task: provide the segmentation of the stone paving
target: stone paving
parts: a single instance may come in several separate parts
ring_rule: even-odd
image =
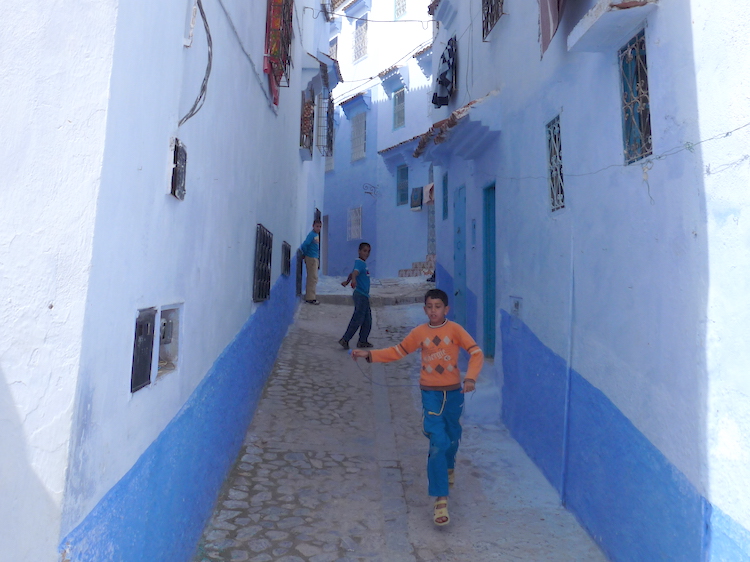
[[[451,524],[440,529],[432,524],[432,500],[426,494],[425,461],[428,441],[421,435],[416,355],[397,363],[378,365],[356,364],[336,343],[347,325],[352,306],[303,304],[284,342],[238,459],[227,479],[192,562],[233,561],[268,562],[331,562],[376,561],[389,562],[542,560],[559,561],[602,561],[607,559],[560,503],[556,493],[499,422],[499,393],[487,365],[474,396],[467,400],[463,438],[449,505]],[[420,305],[375,307],[372,341],[378,347],[394,344],[422,319]]]

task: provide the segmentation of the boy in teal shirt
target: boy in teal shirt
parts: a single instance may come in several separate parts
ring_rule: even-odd
[[[370,280],[366,262],[370,254],[371,248],[370,244],[364,242],[359,245],[359,257],[355,261],[352,273],[351,285],[353,289],[354,311],[348,327],[343,337],[339,340],[339,344],[345,349],[349,349],[349,342],[357,330],[359,330],[359,336],[357,347],[364,348],[374,347],[367,341],[371,328],[372,322],[369,298]]]

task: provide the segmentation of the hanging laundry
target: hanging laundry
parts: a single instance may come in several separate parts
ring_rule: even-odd
[[[456,88],[456,50],[457,44],[455,34],[448,42],[446,47],[441,57],[432,100],[433,105],[437,108],[447,105]]]

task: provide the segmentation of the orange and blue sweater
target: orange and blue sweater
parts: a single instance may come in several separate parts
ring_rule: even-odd
[[[460,388],[461,378],[458,364],[459,348],[465,349],[470,355],[466,378],[476,380],[482,367],[484,359],[483,353],[474,340],[463,327],[454,322],[446,320],[441,326],[432,326],[428,323],[418,326],[411,331],[402,342],[393,347],[371,351],[367,360],[374,362],[392,362],[400,359],[420,348],[422,352],[420,378],[420,387],[424,390],[454,390]]]

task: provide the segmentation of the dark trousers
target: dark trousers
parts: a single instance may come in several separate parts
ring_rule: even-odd
[[[357,330],[359,329],[359,342],[366,342],[369,336],[371,330],[372,320],[369,298],[360,293],[355,291],[353,294],[354,306],[354,311],[348,327],[343,337],[347,342],[351,340]]]

